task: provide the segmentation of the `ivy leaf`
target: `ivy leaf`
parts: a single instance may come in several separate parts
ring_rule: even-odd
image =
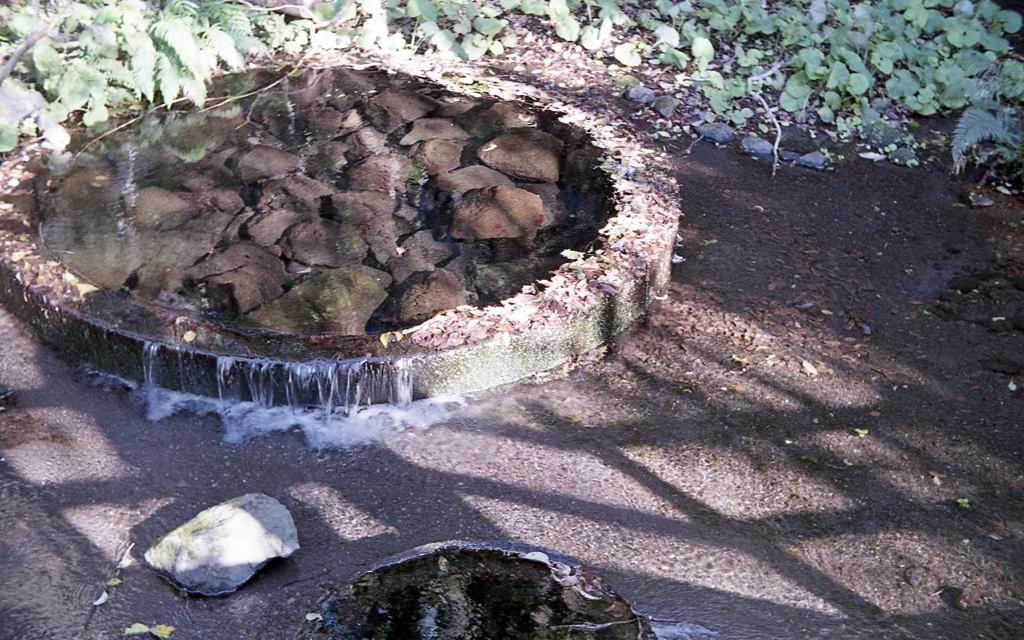
[[[642,61],[636,42],[630,42],[619,44],[614,51],[614,56],[618,62],[628,67],[634,67],[639,65]]]
[[[492,18],[478,17],[473,20],[473,26],[476,31],[485,36],[491,37],[497,34],[506,26],[507,21]]]
[[[711,60],[714,58],[715,53],[714,46],[708,38],[702,37],[696,37],[691,44],[691,54],[695,63],[699,70],[703,71]]]
[[[675,49],[668,49],[663,52],[659,59],[662,64],[673,65],[680,69],[685,69],[689,63],[689,56],[682,52]]]
[[[610,19],[606,18],[602,20],[599,28],[592,25],[583,28],[580,37],[580,44],[587,50],[593,51],[601,48],[610,36],[613,25]]]
[[[428,22],[436,22],[438,16],[436,7],[431,0],[409,0],[408,5],[408,16],[415,18],[419,18],[423,21]]]
[[[548,4],[547,0],[522,0],[520,7],[523,13],[530,15],[536,15],[541,16],[548,15]]]
[[[456,37],[454,33],[446,29],[435,33],[430,39],[432,45],[441,52],[450,51],[456,44]]]
[[[90,109],[85,112],[82,119],[83,123],[87,128],[106,121],[109,117],[109,113],[105,105],[99,101],[93,101]]]
[[[867,75],[859,73],[850,74],[846,84],[846,91],[852,95],[857,96],[864,94],[870,86],[871,82],[870,78]]]
[[[49,39],[36,43],[32,50],[32,59],[37,72],[44,77],[60,73],[62,64],[60,56],[56,50],[49,43]]]
[[[663,25],[655,29],[655,35],[657,39],[655,46],[664,45],[670,49],[675,49],[678,45],[680,40],[679,33],[676,29],[667,25]]]
[[[17,145],[19,137],[19,133],[16,127],[4,123],[0,123],[0,153],[8,152],[14,149]]]
[[[478,59],[488,52],[490,40],[480,34],[470,34],[463,37],[461,44],[463,50],[468,60],[472,61]]]
[[[828,6],[824,0],[814,0],[811,4],[808,11],[808,17],[816,24],[822,24],[828,19]]]
[[[565,41],[574,42],[578,39],[580,32],[580,24],[573,16],[567,15],[560,20],[556,25],[556,34]]]
[[[995,14],[995,21],[1000,22],[1004,32],[1011,34],[1017,33],[1022,28],[1022,18],[1021,14],[1015,11],[1005,10],[1001,10]]]
[[[568,6],[566,0],[549,0],[548,5],[547,12],[550,18],[554,21],[560,21],[571,15],[571,11]]]

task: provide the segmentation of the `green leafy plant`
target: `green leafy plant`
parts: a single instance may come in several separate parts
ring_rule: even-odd
[[[1013,160],[1016,110],[1023,81],[1019,69],[1002,59],[1010,48],[1005,36],[1021,30],[1021,16],[988,0],[874,0],[857,4],[844,0],[581,0],[340,0],[321,2],[295,16],[233,0],[9,0],[0,7],[0,82],[7,73],[44,91],[50,105],[43,115],[57,123],[76,113],[86,125],[99,123],[118,110],[183,99],[199,104],[205,100],[207,80],[218,70],[236,68],[260,54],[304,55],[317,50],[353,47],[392,51],[410,48],[464,61],[503,55],[520,44],[508,24],[518,15],[535,16],[557,37],[630,68],[648,64],[677,68],[676,85],[699,87],[711,107],[708,119],[723,117],[740,126],[755,115],[755,108],[777,128],[779,118],[819,119],[844,136],[879,118],[884,110],[925,115],[972,106],[954,143],[958,163],[984,141],[992,141],[1002,157]],[[34,125],[0,124],[0,150],[7,149]]]
[[[80,113],[82,123],[88,126],[104,122],[112,112],[156,102],[171,103],[181,96],[196,105],[204,104],[208,79],[220,68],[240,68],[247,55],[268,50],[256,34],[258,19],[263,17],[240,5],[221,0],[169,0],[159,7],[142,3],[102,2],[29,5],[6,7],[0,10],[0,53],[6,56],[9,68],[39,87],[50,101],[44,115],[55,122],[62,122],[73,113]],[[38,35],[36,23],[46,19],[50,27],[34,42],[28,55],[16,58],[15,43],[28,41]]]

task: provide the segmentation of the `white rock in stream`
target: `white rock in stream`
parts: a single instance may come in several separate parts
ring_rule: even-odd
[[[293,519],[287,509],[276,500],[263,494],[251,493],[225,502],[200,512],[196,517],[164,536],[144,554],[145,560],[157,572],[187,591],[207,595],[220,595],[234,591],[270,560],[276,557],[288,557],[300,548]]]

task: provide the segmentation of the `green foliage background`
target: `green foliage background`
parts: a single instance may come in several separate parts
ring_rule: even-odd
[[[103,122],[114,112],[183,98],[198,105],[206,99],[206,83],[217,70],[240,68],[251,59],[354,47],[389,51],[414,50],[465,60],[504,55],[520,45],[508,20],[521,15],[535,16],[558,37],[592,52],[602,51],[625,69],[647,64],[672,67],[679,86],[699,86],[715,116],[741,125],[755,112],[742,102],[752,85],[768,91],[781,111],[811,115],[845,134],[879,117],[880,110],[894,106],[903,111],[923,115],[972,106],[971,119],[957,141],[958,159],[980,139],[1011,141],[1020,92],[991,90],[1014,68],[1003,63],[1010,46],[1005,36],[1021,29],[1021,16],[986,0],[880,0],[859,3],[848,0],[654,0],[341,0],[314,5],[311,19],[295,19],[251,5],[227,0],[81,1],[42,0],[38,6],[25,2],[0,9],[0,59],[7,58],[26,37],[52,16],[64,13],[50,36],[38,42],[14,69],[17,80],[40,89],[50,101],[46,116],[60,123],[76,112],[85,126]],[[19,129],[0,124],[0,150],[12,148],[19,134],[32,133],[32,122]]]

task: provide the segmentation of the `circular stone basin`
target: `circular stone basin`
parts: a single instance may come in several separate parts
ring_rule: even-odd
[[[73,162],[62,165],[32,146],[13,154],[0,172],[0,253],[4,268],[0,273],[4,305],[72,360],[92,364],[104,372],[177,390],[272,404],[389,402],[474,391],[513,381],[576,359],[636,322],[665,284],[678,213],[669,200],[674,185],[649,167],[645,182],[635,180],[644,160],[608,119],[593,125],[568,105],[542,109],[532,102],[533,87],[504,84],[468,93],[393,71],[336,67],[295,72],[260,71],[221,78],[206,109],[183,112],[155,111],[100,131],[79,132],[72,144]]]
[[[300,633],[300,637],[319,640],[421,640],[490,640],[500,638],[511,640],[534,640],[568,638],[615,640],[654,640],[649,627],[624,600],[604,585],[599,577],[572,558],[550,550],[511,542],[451,542],[426,545],[383,561],[325,599],[320,611]]]

